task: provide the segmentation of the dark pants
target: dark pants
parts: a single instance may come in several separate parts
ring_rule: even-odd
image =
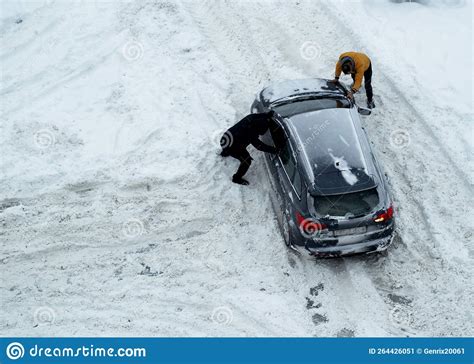
[[[364,73],[364,84],[366,92],[368,102],[371,102],[373,98],[373,91],[371,83],[372,77],[372,68],[371,63],[368,68]],[[350,75],[352,76],[353,80],[355,80],[355,76],[354,74]]]
[[[235,147],[231,148],[224,148],[221,153],[221,156],[225,157],[230,156],[239,160],[240,161],[240,165],[237,171],[233,177],[237,179],[242,178],[248,170],[252,162],[252,158],[248,152],[244,147]]]

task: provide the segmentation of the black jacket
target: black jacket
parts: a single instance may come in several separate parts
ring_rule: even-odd
[[[249,114],[225,132],[231,135],[232,144],[228,148],[237,150],[239,149],[246,148],[250,143],[258,150],[271,153],[277,153],[275,148],[264,143],[259,138],[259,136],[265,134],[269,127],[269,116],[264,113],[259,114]]]

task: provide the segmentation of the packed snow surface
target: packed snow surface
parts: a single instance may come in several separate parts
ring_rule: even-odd
[[[0,335],[215,336],[472,336],[473,269],[472,168],[472,1],[432,1],[400,3],[389,1],[224,1],[0,1],[0,107],[0,269]],[[388,176],[396,209],[397,235],[387,253],[321,261],[297,255],[285,248],[270,201],[272,189],[261,153],[249,148],[255,160],[248,174],[250,187],[237,186],[229,181],[239,162],[218,156],[220,134],[247,113],[255,94],[269,84],[291,79],[332,76],[340,52],[360,50],[372,57],[376,110],[362,121],[376,155]],[[355,97],[362,106],[366,102],[363,92]]]

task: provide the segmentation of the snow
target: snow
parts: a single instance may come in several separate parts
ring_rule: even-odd
[[[472,48],[472,4],[468,0],[455,6],[377,1],[274,1],[248,2],[162,1],[144,2],[74,1],[0,2],[1,128],[0,232],[1,296],[0,331],[2,335],[201,336],[472,336],[473,267],[472,172]],[[317,261],[286,250],[268,197],[273,192],[260,152],[249,150],[255,159],[247,176],[251,183],[247,189],[229,182],[239,162],[218,157],[220,134],[247,113],[255,93],[270,83],[290,79],[332,76],[337,55],[348,50],[364,50],[374,61],[374,86],[377,108],[363,122],[373,148],[390,179],[397,215],[397,237],[386,254]],[[363,106],[364,94],[356,97]]]
[[[301,79],[296,82],[293,80],[287,80],[282,82],[274,83],[265,88],[262,94],[264,100],[266,100],[269,102],[273,102],[285,97],[294,95],[302,93],[316,92],[320,92],[323,87],[327,87],[325,82],[317,81],[313,79],[307,79],[301,80]]]
[[[335,156],[331,151],[329,148],[328,153],[330,155],[334,162],[335,168],[340,171],[342,176],[347,183],[351,186],[355,184],[358,180],[357,176],[350,170],[350,167],[346,160],[345,160],[343,156],[339,157]]]

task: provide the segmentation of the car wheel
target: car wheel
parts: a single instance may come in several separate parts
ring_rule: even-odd
[[[285,213],[283,213],[282,222],[282,233],[286,246],[289,247],[291,246],[293,242],[291,230],[290,226],[289,219],[288,215]]]

